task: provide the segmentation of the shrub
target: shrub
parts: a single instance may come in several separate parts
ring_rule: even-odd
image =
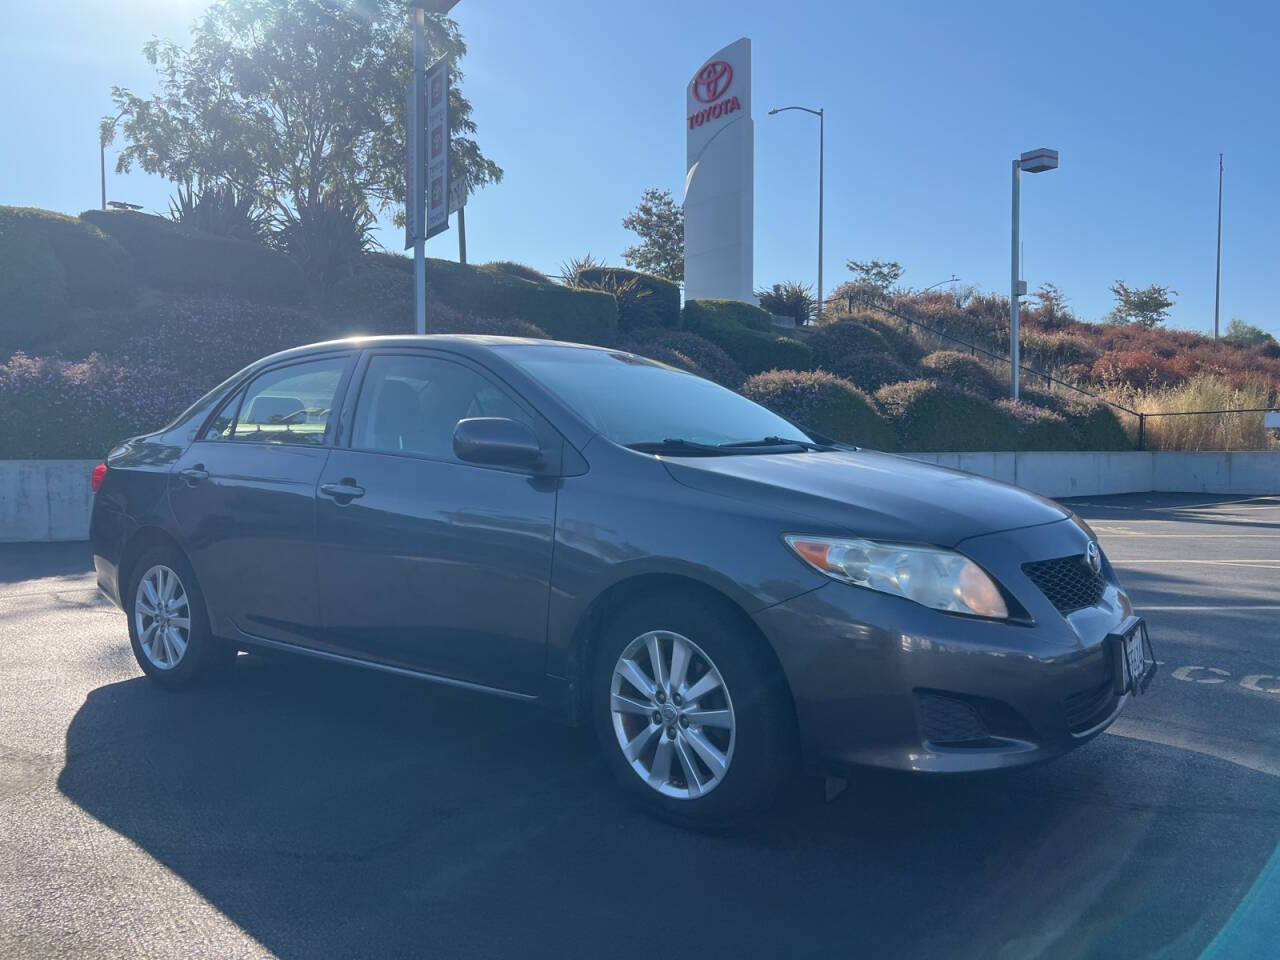
[[[837,440],[878,449],[892,449],[895,445],[893,432],[866,395],[849,382],[824,371],[807,372],[787,370],[776,370],[755,375],[746,381],[741,391],[747,397],[796,423]]]
[[[202,231],[206,233],[260,243],[266,239],[268,222],[266,215],[258,209],[253,197],[246,193],[237,193],[233,187],[228,185],[207,188],[199,192],[179,186],[177,196],[170,201],[170,219],[188,228]]]
[[[896,356],[880,333],[860,323],[842,320],[822,326],[808,341],[818,367],[848,380],[859,388],[873,392],[886,384],[912,379],[914,375]]]
[[[1093,364],[1092,371],[1094,377],[1105,384],[1113,385],[1122,384],[1137,388],[1157,388],[1169,386],[1182,380],[1168,361],[1152,353],[1141,350],[1122,350],[1105,353]]]
[[[1052,370],[1083,363],[1092,364],[1099,357],[1099,351],[1082,336],[1061,330],[1045,331],[1032,328],[1023,328],[1020,333],[1020,341],[1023,362],[1047,370]]]
[[[935,452],[974,450],[1015,450],[1018,445],[1018,431],[1010,416],[987,400],[932,380],[918,380],[884,386],[876,394],[876,399],[892,424],[900,447],[908,451]]]
[[[42,335],[54,321],[63,316],[69,307],[69,300],[65,272],[55,255],[51,244],[43,232],[19,229],[11,218],[0,217],[0,357],[7,357],[12,351],[28,345]]]
[[[793,339],[775,336],[741,324],[734,318],[748,314],[736,308],[744,307],[764,315],[767,319],[768,315],[754,307],[733,301],[705,300],[686,301],[683,313],[684,327],[719,345],[746,373],[753,374],[772,369],[806,370],[813,366],[812,352],[807,345]]]
[[[494,261],[482,265],[481,269],[505,274],[536,283],[550,283],[549,278],[543,273],[532,267],[514,261]]]
[[[933,375],[963,390],[985,398],[995,400],[1003,394],[1005,387],[986,365],[971,355],[951,350],[942,350],[927,355],[921,362],[922,366]]]
[[[533,282],[510,274],[442,260],[427,259],[427,285],[430,295],[463,314],[500,319],[521,320],[539,327],[555,339],[608,346],[616,344],[618,332],[618,310],[615,298],[608,293]]]
[[[301,269],[287,256],[254,243],[187,229],[160,217],[128,211],[91,211],[81,216],[115,239],[133,258],[139,281],[153,287],[198,296],[230,296],[267,303],[301,303],[306,297],[306,281]]]
[[[623,332],[653,327],[675,329],[680,326],[680,294],[678,285],[666,279],[649,274],[617,267],[589,266],[578,270],[572,286],[606,291],[617,296],[620,328]]]
[[[1013,419],[1018,435],[1018,448],[1022,450],[1079,450],[1079,441],[1075,433],[1070,429],[1066,418],[1059,414],[1026,401],[1006,398],[996,401],[996,405]]]
[[[711,341],[689,331],[669,331],[634,342],[626,346],[630,351],[682,368],[734,390],[742,386],[746,376],[740,366],[721,348]]]
[[[47,318],[66,306],[110,306],[132,303],[135,295],[134,266],[130,257],[120,245],[91,224],[76,218],[38,209],[0,206],[0,244],[4,248],[0,262],[0,282],[12,296],[5,298],[4,307],[30,316],[36,311]],[[50,253],[61,271],[61,285],[58,279],[58,270],[49,263]]]
[[[886,341],[900,360],[909,365],[917,364],[927,351],[911,333],[899,326],[896,321],[867,310],[856,311],[849,318],[879,333]]]
[[[795,282],[788,282],[781,284],[774,283],[770,288],[755,291],[760,307],[771,314],[793,319],[798,326],[809,324],[814,312],[815,302],[811,286]]]
[[[773,333],[773,324],[769,313],[754,305],[740,301],[719,299],[703,299],[694,301],[687,301],[685,305],[684,327],[689,328],[689,302],[695,303],[694,314],[695,320],[699,320],[708,315],[712,314],[720,318],[733,321],[744,327],[768,334]]]
[[[334,283],[322,305],[325,314],[344,331],[353,334],[404,334],[414,332],[412,272],[403,270],[394,260],[401,260],[411,264],[408,258],[385,255],[371,255],[363,258],[350,274]]]
[[[352,273],[361,264],[362,258],[372,243],[376,219],[362,200],[330,192],[311,204],[302,206],[286,219],[274,238],[276,244],[294,260],[310,278],[326,286]]]
[[[1051,393],[1025,389],[1020,392],[1024,399],[1040,407],[1062,415],[1079,448],[1083,450],[1132,450],[1132,444],[1116,411],[1105,403],[1080,394],[1064,393]]]

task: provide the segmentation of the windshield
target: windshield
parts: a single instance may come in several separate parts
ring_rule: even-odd
[[[552,392],[607,438],[622,445],[659,444],[672,439],[707,445],[733,444],[775,438],[808,442],[812,439],[795,425],[742,396],[703,378],[647,359],[622,352],[524,345],[498,348],[507,357]]]

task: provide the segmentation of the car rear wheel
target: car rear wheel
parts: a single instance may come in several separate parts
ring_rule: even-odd
[[[732,824],[768,806],[793,770],[793,723],[789,700],[779,673],[744,626],[711,604],[680,595],[634,603],[613,618],[595,653],[592,688],[594,721],[605,759],[626,792],[649,811],[683,825],[708,827]]]
[[[208,678],[228,666],[235,659],[236,649],[212,636],[203,600],[194,573],[184,557],[173,547],[159,546],[146,551],[134,565],[130,585],[126,595],[130,641],[136,660],[149,677],[167,688],[182,688]]]

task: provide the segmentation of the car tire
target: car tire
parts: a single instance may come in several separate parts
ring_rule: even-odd
[[[234,661],[238,651],[235,646],[212,636],[205,603],[193,570],[181,552],[170,546],[156,546],[145,551],[133,566],[124,598],[131,646],[137,662],[149,678],[168,689],[182,689],[210,679],[226,670]]]
[[[795,716],[781,671],[751,627],[738,614],[713,600],[675,593],[629,603],[610,620],[593,651],[590,694],[593,723],[605,761],[624,791],[645,810],[671,823],[703,829],[731,826],[767,808],[795,771]],[[655,682],[654,648],[666,680],[665,686]],[[673,674],[682,669],[685,675],[679,684]]]

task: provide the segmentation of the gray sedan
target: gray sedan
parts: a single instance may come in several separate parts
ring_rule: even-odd
[[[126,613],[131,644],[142,670],[163,687],[182,688],[225,672],[239,650],[291,653],[392,672],[539,704],[571,723],[590,724],[622,789],[658,815],[693,826],[726,823],[762,808],[796,768],[839,774],[855,764],[942,774],[1012,767],[1054,757],[1098,735],[1149,682],[1156,668],[1145,628],[1088,527],[1067,509],[1010,486],[831,441],[706,380],[624,352],[548,342],[487,337],[400,337],[340,341],[295,349],[260,360],[216,388],[164,430],[124,442],[96,469],[92,535],[99,585]]]

